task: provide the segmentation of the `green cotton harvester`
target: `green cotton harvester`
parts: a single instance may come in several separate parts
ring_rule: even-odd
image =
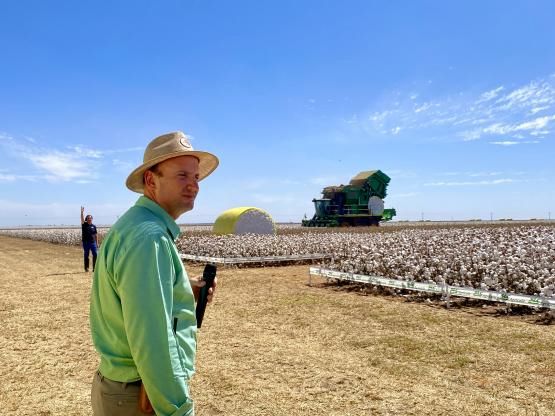
[[[312,219],[306,219],[302,220],[302,226],[311,227],[366,226],[378,226],[381,221],[391,220],[396,214],[395,208],[384,209],[384,199],[387,194],[386,190],[390,180],[388,176],[379,170],[361,172],[350,180],[349,185],[331,186],[325,187],[322,191],[322,199],[313,199],[316,213]]]

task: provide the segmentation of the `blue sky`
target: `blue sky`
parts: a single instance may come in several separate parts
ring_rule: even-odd
[[[179,223],[213,222],[220,212],[235,206],[256,206],[266,210],[278,221],[300,221],[304,214],[313,216],[312,198],[319,197],[322,186],[344,184],[362,170],[379,169],[392,178],[384,205],[396,208],[399,220],[501,218],[555,218],[554,166],[555,146],[555,4],[550,1],[390,1],[186,1],[50,2],[21,0],[0,5],[0,225],[78,224],[79,207],[84,204],[98,224],[112,224],[138,197],[123,186],[128,173],[141,162],[144,147],[156,135],[179,129],[190,135],[195,148],[216,153],[222,162],[217,172],[202,182],[195,209],[179,218]]]

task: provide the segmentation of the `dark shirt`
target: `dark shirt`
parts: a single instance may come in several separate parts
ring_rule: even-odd
[[[97,233],[96,225],[92,224],[91,224],[86,223],[86,222],[82,224],[82,241],[87,243],[96,242],[95,237]]]

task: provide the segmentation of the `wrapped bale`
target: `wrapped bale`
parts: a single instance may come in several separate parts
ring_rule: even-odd
[[[268,213],[260,208],[252,207],[238,207],[224,211],[216,220],[213,227],[213,233],[218,235],[227,234],[275,234],[276,228],[274,221]]]

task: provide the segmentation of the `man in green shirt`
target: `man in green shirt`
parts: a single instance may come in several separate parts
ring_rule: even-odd
[[[91,294],[90,323],[93,342],[100,356],[100,368],[94,376],[92,388],[92,404],[94,416],[143,415],[138,403],[141,389],[145,390],[157,416],[176,415],[195,415],[189,392],[189,381],[195,370],[196,334],[195,301],[204,282],[199,279],[189,279],[174,242],[181,231],[175,221],[180,215],[192,209],[199,189],[198,182],[210,174],[218,165],[218,159],[210,153],[193,150],[187,137],[181,132],[173,132],[156,138],[146,147],[143,163],[129,175],[126,184],[128,188],[143,195],[111,228],[102,245],[95,269]],[[211,288],[208,300],[214,295]]]

